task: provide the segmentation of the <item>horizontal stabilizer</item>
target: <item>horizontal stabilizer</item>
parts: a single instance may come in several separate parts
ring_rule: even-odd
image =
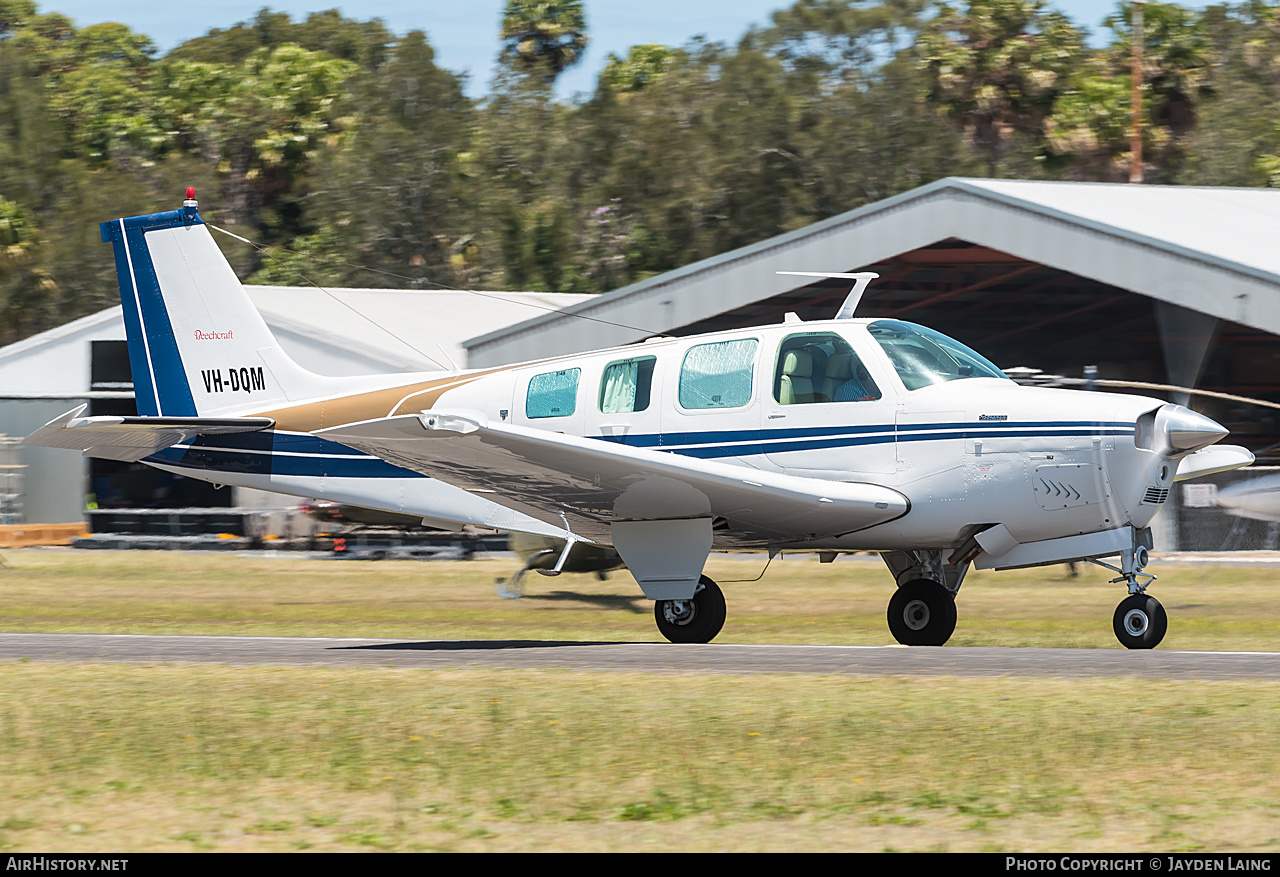
[[[897,491],[874,484],[834,482],[780,474],[593,439],[492,422],[478,411],[430,411],[345,425],[316,434],[472,491],[492,494],[492,500],[550,523],[564,520],[575,535],[609,543],[614,522],[716,518],[717,542],[745,546],[781,545],[840,535],[892,520],[908,512],[909,501]]]
[[[135,462],[168,447],[201,435],[219,435],[258,431],[273,428],[275,421],[267,417],[229,417],[225,418],[124,416],[81,417],[87,406],[83,405],[55,419],[29,435],[23,442],[27,445],[81,450],[86,456],[129,462]]]
[[[1244,447],[1232,445],[1215,445],[1194,452],[1180,459],[1174,479],[1179,482],[1249,466],[1255,461],[1255,456]]]

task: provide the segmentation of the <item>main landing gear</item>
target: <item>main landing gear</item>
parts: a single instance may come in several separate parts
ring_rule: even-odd
[[[887,613],[890,632],[900,644],[916,646],[940,646],[946,643],[953,632],[957,621],[957,611],[953,596],[939,583],[926,579],[916,579],[899,587],[890,600]]]
[[[883,552],[881,556],[899,585],[888,605],[887,618],[890,632],[898,643],[911,646],[940,646],[946,643],[954,631],[957,621],[956,594],[968,569],[968,561],[954,563],[937,550]]]
[[[707,576],[702,575],[691,600],[659,600],[655,602],[655,616],[658,628],[665,638],[674,643],[708,643],[721,631],[726,619],[726,606],[723,594],[717,584]]]

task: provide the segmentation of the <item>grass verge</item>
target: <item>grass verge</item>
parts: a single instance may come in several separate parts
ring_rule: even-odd
[[[463,562],[355,561],[172,552],[101,552],[31,549],[5,552],[9,567],[0,567],[0,629],[13,632],[331,636],[454,639],[524,639],[660,641],[649,604],[625,571],[602,583],[589,575],[527,576],[527,597],[508,601],[495,595],[494,578],[511,575],[518,565],[513,559]],[[759,582],[732,582],[756,576],[764,559],[712,559],[707,572],[723,584],[730,616],[719,641],[767,643],[892,644],[884,617],[893,582],[881,563],[873,560],[827,564],[799,558],[776,561]],[[958,597],[959,621],[951,645],[980,645],[1118,648],[1111,628],[1112,612],[1125,593],[1105,570],[1084,564],[1075,578],[1063,566],[998,573],[971,573]],[[1163,648],[1272,651],[1280,642],[1280,569],[1157,564],[1150,568],[1161,575],[1151,590],[1169,610],[1170,626]]]
[[[0,668],[0,848],[10,850],[697,849],[1105,850],[1280,850],[1280,684],[1046,680],[689,676],[521,671],[77,666],[11,663]]]

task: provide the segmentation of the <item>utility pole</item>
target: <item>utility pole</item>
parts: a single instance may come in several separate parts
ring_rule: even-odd
[[[1129,183],[1139,184],[1143,182],[1142,125],[1143,46],[1143,27],[1142,0],[1132,0],[1131,53],[1131,157]]]

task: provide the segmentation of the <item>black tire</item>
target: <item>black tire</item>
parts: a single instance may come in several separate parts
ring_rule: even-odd
[[[702,576],[694,597],[687,601],[660,600],[655,602],[655,617],[658,629],[666,639],[674,643],[708,643],[721,631],[727,616],[726,606],[723,594],[717,584],[707,576]]]
[[[1167,631],[1167,615],[1162,605],[1153,597],[1143,594],[1132,594],[1119,604],[1113,617],[1113,629],[1119,642],[1129,649],[1151,649],[1156,647],[1163,639]]]
[[[943,646],[953,633],[957,620],[957,612],[952,594],[937,582],[926,579],[916,579],[901,585],[890,600],[888,608],[888,625],[891,633],[900,644],[912,646]]]

